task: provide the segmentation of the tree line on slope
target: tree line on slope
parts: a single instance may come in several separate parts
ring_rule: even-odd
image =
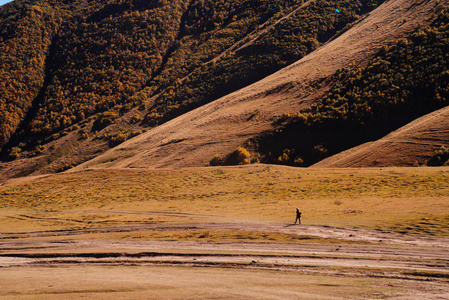
[[[368,67],[362,69],[351,66],[338,71],[334,76],[335,83],[326,96],[313,106],[296,113],[286,113],[279,121],[285,124],[284,129],[259,141],[259,150],[268,162],[292,165],[296,165],[295,160],[305,166],[310,165],[326,157],[365,142],[377,139],[419,117],[449,104],[449,13],[445,12],[441,14],[432,26],[422,27],[408,38],[399,41],[393,46],[384,48]],[[442,147],[429,162],[431,164],[446,163],[447,149]]]
[[[292,16],[258,39],[252,44],[239,51],[230,54],[216,62],[202,65],[198,68],[184,81],[178,81],[171,86],[157,99],[155,104],[147,115],[145,119],[148,124],[153,126],[162,123],[187,111],[200,106],[259,80],[268,75],[296,61],[317,48],[331,37],[344,29],[359,18],[361,14],[368,12],[378,6],[383,0],[335,0],[331,1],[314,1],[298,11]],[[337,7],[340,13],[335,12]]]
[[[0,100],[4,113],[0,117],[0,147],[6,143],[21,121],[25,123],[8,147],[16,146],[27,147],[42,144],[58,136],[57,132],[66,132],[90,117],[112,110],[120,114],[137,105],[144,104],[149,98],[169,86],[178,82],[181,78],[222,52],[262,23],[297,6],[303,0],[240,0],[236,1],[226,0],[215,1],[193,0],[154,0],[150,1],[132,0],[89,1],[87,6],[83,1],[40,1],[16,0],[12,6],[2,6],[0,13],[7,17],[7,21],[0,23],[0,47],[4,48],[0,70],[5,91],[1,96]],[[18,36],[19,30],[9,28],[16,25],[25,32]],[[14,40],[7,36],[16,34]],[[38,17],[41,11],[44,17]]]
[[[0,113],[0,147],[7,142],[11,135],[25,116],[33,101],[39,93],[44,83],[45,75],[45,64],[47,53],[53,37],[59,26],[64,12],[43,1],[16,1],[1,7],[0,14]]]

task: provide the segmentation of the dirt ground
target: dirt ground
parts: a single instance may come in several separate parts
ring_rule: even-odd
[[[93,170],[14,179],[0,185],[0,299],[163,299],[449,299],[449,240],[448,221],[449,167],[428,168],[316,169],[255,164],[249,166],[152,170]],[[302,225],[294,225],[295,207],[301,207]]]
[[[97,299],[116,298],[135,299],[139,298],[204,299],[449,299],[449,239],[441,237],[423,237],[366,230],[314,225],[297,225],[268,222],[245,221],[227,218],[216,217],[196,223],[147,224],[140,225],[64,230],[38,231],[0,234],[0,299],[64,299],[93,298]],[[167,239],[151,239],[151,234],[156,232],[201,233],[197,238],[192,240],[177,238],[173,235]],[[300,238],[290,242],[270,241],[270,234],[286,234]],[[233,241],[214,241],[214,235],[218,232],[231,232],[235,234]],[[266,237],[255,237],[247,232],[262,232]]]

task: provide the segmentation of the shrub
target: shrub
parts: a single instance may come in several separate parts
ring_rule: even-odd
[[[89,133],[87,129],[85,128],[84,128],[79,131],[80,139],[85,140],[89,138]]]
[[[251,157],[249,152],[245,148],[241,147],[240,147],[236,150],[237,156],[238,165],[239,164],[249,164],[250,162],[250,157]]]
[[[21,148],[17,147],[13,147],[10,151],[8,156],[10,160],[14,160],[18,158],[19,158],[20,154],[22,150]]]
[[[109,141],[109,145],[110,147],[114,147],[126,141],[128,137],[128,135],[127,134],[123,132],[119,132],[111,137]]]
[[[210,166],[220,166],[224,164],[224,160],[221,155],[217,154],[212,158],[212,160],[210,162]]]
[[[243,148],[244,147],[240,147],[230,154],[226,161],[226,164],[233,165],[237,165],[250,164],[251,162],[251,156],[247,149]]]
[[[35,149],[35,153],[38,154],[40,154],[44,152],[46,148],[44,145],[38,145]]]
[[[285,149],[282,154],[278,157],[277,162],[279,164],[289,165],[296,166],[302,166],[304,162],[302,158],[300,156],[296,155],[296,150],[294,149]]]
[[[75,166],[75,163],[71,162],[66,162],[68,163],[64,163],[57,171],[58,172],[63,172],[72,168]]]
[[[93,130],[99,131],[108,126],[114,123],[114,121],[118,118],[118,114],[115,112],[109,111],[99,115],[99,117],[95,121],[93,125]]]
[[[123,131],[118,131],[120,132],[115,132],[104,134],[102,137],[103,139],[108,141],[109,147],[114,147],[122,143],[127,140],[129,136],[128,133],[127,133]]]
[[[314,146],[313,150],[313,154],[315,155],[318,160],[320,160],[328,156],[328,151],[322,144],[318,145]]]
[[[294,161],[294,166],[302,166],[304,164],[304,160],[300,157],[296,157]]]
[[[449,165],[449,148],[444,147],[446,146],[441,146],[441,148],[435,151],[435,154],[431,157],[427,163],[428,166],[438,166]]]
[[[280,164],[288,164],[288,163],[290,159],[289,155],[290,153],[289,149],[287,149],[278,157],[277,162]]]
[[[142,121],[142,119],[140,115],[139,114],[135,114],[131,119],[131,121],[130,119],[131,124],[136,124]]]

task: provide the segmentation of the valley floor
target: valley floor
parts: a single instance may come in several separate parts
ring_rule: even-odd
[[[300,225],[232,220],[226,218],[214,217],[202,223],[151,224],[81,229],[2,233],[0,237],[0,276],[2,280],[1,298],[27,299],[110,298],[125,298],[222,299],[299,299],[444,299],[449,297],[449,239],[438,237],[423,237],[366,230],[313,225]],[[205,218],[204,214],[190,217]]]
[[[449,287],[448,190],[447,168],[323,169],[288,168],[279,166],[256,165],[231,168],[202,168],[175,170],[97,170],[12,180],[0,186],[0,299],[290,299],[449,299]],[[303,225],[293,225],[295,205],[303,210]]]

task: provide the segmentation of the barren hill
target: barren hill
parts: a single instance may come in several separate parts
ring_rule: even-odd
[[[312,167],[350,167],[399,166],[410,166],[429,159],[438,147],[449,144],[449,107],[444,108],[424,116],[393,132],[380,140],[363,144],[357,147],[343,152],[323,160]]]
[[[297,110],[309,105],[327,90],[328,86],[322,82],[341,68],[354,63],[362,67],[385,45],[407,36],[420,25],[430,23],[438,9],[439,1],[433,0],[424,1],[390,0],[383,4],[360,21],[348,31],[297,62],[256,83],[194,110],[144,133],[75,168],[75,169],[112,167],[117,168],[161,167],[183,167],[204,165],[216,154],[227,154],[246,141],[268,131],[276,130],[273,122],[279,115],[287,111]]]

